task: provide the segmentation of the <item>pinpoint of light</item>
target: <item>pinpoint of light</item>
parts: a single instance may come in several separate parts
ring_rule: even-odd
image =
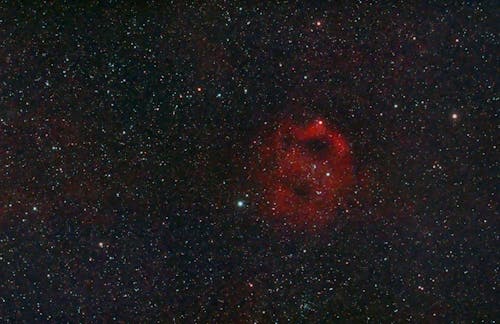
[[[245,206],[245,202],[242,200],[238,200],[237,202],[237,206],[240,208],[244,207]]]
[[[458,114],[457,113],[453,113],[451,117],[452,117],[453,120],[457,120],[458,118]]]

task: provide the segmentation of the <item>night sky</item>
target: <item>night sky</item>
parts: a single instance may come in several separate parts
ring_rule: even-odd
[[[337,2],[315,1],[248,4],[229,1],[138,5],[120,3],[72,5],[54,1],[33,7],[2,1],[0,12],[0,321],[5,322],[104,322],[227,323],[431,322],[493,322],[499,318],[498,297],[498,100],[499,9],[494,1],[418,1],[353,1]]]

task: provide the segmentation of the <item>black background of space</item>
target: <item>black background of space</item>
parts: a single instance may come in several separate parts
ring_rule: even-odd
[[[498,64],[498,8],[493,1],[413,2],[409,1],[291,2],[248,4],[228,1],[191,3],[176,1],[141,6],[116,2],[76,5],[55,1],[31,6],[2,0],[0,15],[0,313],[1,321],[164,322],[399,322],[492,321],[498,319],[497,186]],[[356,174],[370,174],[368,183],[359,187],[358,206],[320,234],[276,232],[259,214],[255,197],[263,194],[245,171],[254,161],[252,141],[262,135],[262,128],[299,111],[328,120],[347,137],[352,147]]]

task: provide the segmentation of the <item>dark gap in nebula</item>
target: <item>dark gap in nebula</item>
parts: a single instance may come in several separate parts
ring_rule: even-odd
[[[307,140],[304,145],[309,151],[316,154],[321,155],[327,154],[330,150],[330,146],[331,144],[325,139],[318,138],[314,138],[314,139]]]

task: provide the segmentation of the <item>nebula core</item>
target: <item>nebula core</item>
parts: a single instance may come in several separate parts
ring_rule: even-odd
[[[259,204],[261,213],[268,219],[275,221],[279,224],[289,225],[301,228],[314,228],[333,221],[345,202],[348,193],[354,181],[353,171],[352,154],[349,144],[343,135],[323,119],[317,118],[305,123],[298,123],[288,119],[282,122],[264,137],[257,148],[258,158],[258,167],[254,169],[254,176],[263,188],[264,193]]]

